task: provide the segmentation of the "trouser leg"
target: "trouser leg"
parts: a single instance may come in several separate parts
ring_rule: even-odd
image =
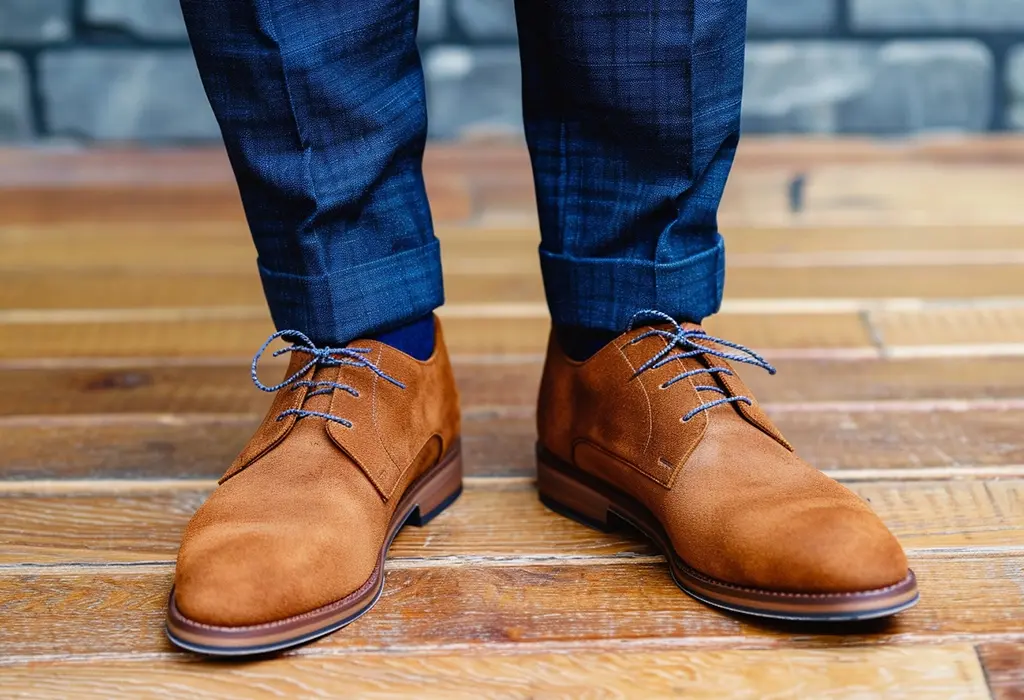
[[[699,321],[719,309],[724,281],[724,245],[717,226],[717,210],[739,139],[746,0],[516,0],[523,73],[525,131],[532,158],[542,234],[541,264],[549,307],[555,325],[622,331],[635,311],[653,307],[681,320]]]
[[[423,75],[415,42],[418,7],[414,0],[181,0],[197,63],[224,138],[258,254],[258,266],[271,313],[278,328],[295,328],[322,342],[344,342],[424,316],[443,302],[439,248],[433,233],[421,169],[426,130]]]

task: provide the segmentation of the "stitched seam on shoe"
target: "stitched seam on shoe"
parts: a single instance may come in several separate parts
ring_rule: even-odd
[[[445,449],[443,436],[439,433],[435,431],[428,436],[404,469],[401,470],[390,492],[387,496],[388,501],[405,478],[406,475],[419,458],[426,446],[437,436],[441,444],[439,455],[437,460],[434,464],[429,466],[423,473],[425,473],[440,464],[445,456]]]
[[[576,450],[578,446],[583,445],[589,447],[611,459],[623,466],[650,480],[664,488],[669,488],[666,483],[653,474],[646,470],[586,437],[579,437],[574,439],[571,444],[571,455],[573,464],[582,471],[589,473],[589,471],[579,466],[579,461],[576,456]],[[607,478],[601,480],[607,482]]]
[[[285,439],[297,422],[297,417],[289,414],[285,419],[278,435],[271,440],[258,452],[251,457],[238,464],[234,469],[230,469],[218,479],[218,486],[247,469],[275,448]],[[291,402],[291,407],[297,407],[302,405],[309,391],[308,387],[304,387],[298,392],[292,392],[297,395]],[[257,429],[257,433],[269,421],[274,420],[270,417],[274,411],[273,402],[264,420]],[[312,369],[303,375],[303,379],[310,378],[316,369]]]
[[[375,377],[373,385],[371,401],[371,418],[375,434],[385,454],[390,462],[398,473],[394,482],[391,486],[386,497],[389,498],[400,481],[402,475],[408,468],[408,463],[404,469],[396,462],[380,433],[378,421],[378,388],[380,385],[379,378]],[[383,348],[379,348],[375,364],[380,366],[383,355]]]
[[[617,349],[629,367],[639,385],[646,402],[648,421],[648,434],[643,453],[646,455],[653,437],[654,428],[653,427],[654,422],[653,409],[651,402],[650,397],[644,384],[636,375],[636,369],[633,364],[625,353],[622,346],[617,346]]]
[[[633,467],[648,476],[664,487],[671,489],[686,463],[696,450],[703,438],[711,419],[706,412],[702,412],[704,422],[699,435],[692,445],[682,456],[677,464],[673,464],[662,455],[659,456],[657,461],[670,467],[668,479],[664,481],[655,477],[637,466]],[[647,444],[643,452],[646,456],[648,447],[653,436],[653,409],[645,385],[638,379],[648,405],[648,411],[651,423]],[[617,347],[631,369],[635,373],[635,367],[622,350],[625,345]],[[687,381],[694,393],[698,394],[692,377],[687,379]],[[669,345],[662,337],[662,342]]]

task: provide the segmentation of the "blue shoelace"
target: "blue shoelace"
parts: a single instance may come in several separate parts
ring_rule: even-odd
[[[667,342],[666,346],[633,372],[635,377],[650,369],[656,369],[676,360],[696,357],[707,354],[727,360],[756,366],[774,375],[777,370],[762,357],[752,350],[742,345],[712,336],[702,330],[682,328],[671,316],[655,310],[640,310],[632,318],[626,331],[633,330],[639,320],[656,319],[656,322],[670,324],[674,331],[653,328],[637,336],[629,344],[634,344],[653,336],[663,337]],[[718,393],[724,397],[701,405],[688,412],[682,419],[685,423],[699,413],[720,405],[741,402],[752,405],[752,400],[746,396],[730,396],[720,386],[694,385],[695,390]],[[728,375],[735,375],[730,369],[722,367],[711,367],[685,371],[662,383],[659,388],[666,389],[680,381],[697,375],[722,373]],[[744,354],[733,354],[696,342],[697,339],[737,350]],[[673,353],[677,348],[681,351]]]
[[[386,373],[366,357],[372,349],[351,347],[339,348],[325,347],[320,349],[303,333],[293,330],[283,330],[272,334],[254,356],[251,368],[251,377],[255,385],[262,391],[273,393],[290,386],[292,391],[305,387],[312,389],[305,398],[332,393],[337,390],[343,391],[357,398],[361,395],[355,388],[345,384],[329,381],[299,380],[313,367],[351,366],[369,369],[383,379],[404,390],[407,386]],[[293,345],[273,352],[272,358],[290,352],[301,352],[310,354],[311,359],[297,371],[278,384],[267,386],[259,380],[257,371],[259,360],[273,341],[284,336],[295,339]],[[294,415],[298,419],[309,417],[317,417],[338,423],[352,429],[353,423],[347,419],[324,412],[293,408],[281,412],[275,420],[280,421],[289,415]]]

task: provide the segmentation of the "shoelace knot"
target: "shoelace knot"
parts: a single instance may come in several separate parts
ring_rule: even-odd
[[[305,398],[331,393],[339,389],[357,398],[361,395],[354,387],[337,382],[304,380],[299,379],[314,367],[351,366],[369,369],[383,379],[404,390],[407,386],[382,370],[366,356],[372,349],[352,347],[337,348],[329,347],[319,348],[308,336],[297,330],[282,330],[271,335],[254,356],[251,367],[251,377],[254,384],[262,391],[273,393],[290,386],[292,391],[305,387],[312,389]],[[270,386],[263,384],[258,377],[258,362],[273,341],[284,336],[297,340],[291,346],[274,351],[272,358],[290,352],[302,352],[311,355],[310,360],[298,370],[278,384]],[[302,408],[292,408],[281,412],[275,420],[280,421],[289,415],[294,415],[299,419],[307,417],[317,417],[338,423],[352,429],[353,423],[347,419],[324,412],[306,410]]]
[[[730,361],[748,364],[761,368],[774,375],[777,370],[756,352],[742,345],[712,336],[701,330],[684,328],[672,317],[659,311],[650,309],[638,311],[631,319],[627,331],[633,330],[640,319],[655,319],[671,325],[673,331],[653,328],[632,339],[629,344],[635,344],[649,337],[658,336],[667,340],[666,346],[633,372],[635,378],[645,371],[658,368],[675,360],[697,357],[704,354],[711,355]],[[752,405],[752,399],[743,395],[731,396],[719,386],[695,385],[696,391],[708,391],[720,394],[724,397],[702,404],[687,413],[681,420],[686,422],[699,413],[724,404],[740,402]],[[701,368],[685,371],[662,383],[659,388],[666,389],[679,381],[698,375],[720,373],[733,376],[734,371],[723,367]],[[734,354],[698,343],[695,338],[736,350],[744,354]],[[683,351],[673,353],[677,347]]]

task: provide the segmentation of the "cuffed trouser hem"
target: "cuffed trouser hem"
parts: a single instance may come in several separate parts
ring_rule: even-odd
[[[315,277],[297,276],[270,271],[260,264],[259,269],[271,314],[278,330],[293,329],[303,332],[319,344],[341,344],[399,326],[430,313],[444,302],[439,242],[435,239],[421,247]]]
[[[714,247],[682,260],[669,263],[658,263],[646,260],[578,258],[541,251],[541,266],[547,299],[553,323],[557,325],[576,326],[620,332],[624,331],[635,312],[646,309],[656,309],[681,321],[698,322],[718,311],[721,303],[725,271],[724,239],[719,234]]]

